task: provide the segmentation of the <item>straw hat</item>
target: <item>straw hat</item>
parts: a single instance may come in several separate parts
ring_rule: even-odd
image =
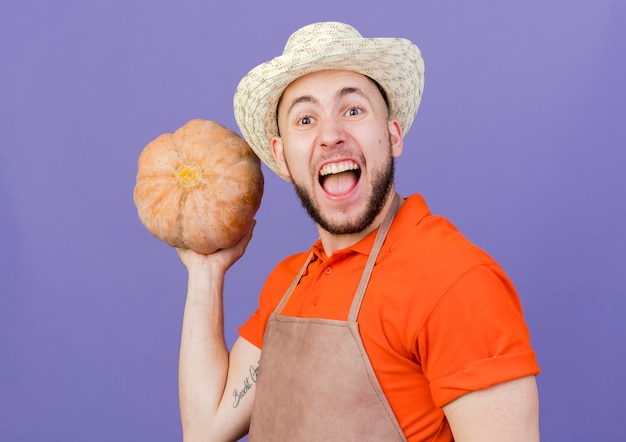
[[[286,87],[297,78],[310,73],[323,70],[348,70],[357,72],[376,80],[385,91],[389,105],[389,118],[398,121],[403,134],[407,133],[414,119],[422,94],[424,79],[424,66],[420,51],[413,43],[406,39],[396,38],[363,38],[359,32],[350,25],[336,22],[322,22],[306,26],[293,33],[287,42],[282,55],[252,69],[240,82],[234,96],[234,112],[237,123],[245,139],[263,162],[282,178],[271,152],[271,138],[278,134],[276,110],[279,100]]]

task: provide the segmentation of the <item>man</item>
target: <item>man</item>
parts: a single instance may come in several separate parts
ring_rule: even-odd
[[[365,39],[352,27],[339,23],[317,23],[300,29],[291,36],[282,55],[255,68],[243,78],[235,94],[235,114],[242,133],[259,157],[275,172],[292,183],[318,229],[320,238],[310,251],[284,259],[268,277],[256,312],[240,329],[240,336],[229,353],[224,343],[222,293],[225,271],[242,255],[252,234],[252,227],[237,245],[208,256],[178,250],[189,276],[181,342],[180,369],[181,413],[185,440],[234,440],[249,432],[250,440],[290,441],[295,440],[535,441],[539,439],[537,390],[534,376],[539,372],[516,292],[502,270],[489,256],[463,238],[444,218],[432,216],[419,194],[403,199],[396,194],[393,179],[394,161],[403,151],[403,138],[415,116],[423,88],[423,63],[418,47],[404,39]]]

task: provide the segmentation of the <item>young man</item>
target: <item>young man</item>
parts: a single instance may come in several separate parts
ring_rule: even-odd
[[[243,135],[261,159],[275,172],[292,183],[318,229],[320,238],[310,251],[287,258],[268,276],[257,311],[240,329],[240,336],[229,354],[223,339],[222,287],[226,270],[243,254],[253,229],[236,245],[207,256],[178,250],[189,274],[180,356],[180,400],[185,440],[235,440],[249,431],[250,440],[340,440],[533,441],[539,439],[537,390],[534,376],[539,372],[517,294],[501,268],[487,255],[469,242],[443,218],[431,215],[423,199],[417,194],[403,200],[394,189],[394,161],[402,152],[404,134],[410,129],[423,89],[423,63],[418,47],[404,39],[365,39],[352,27],[339,23],[318,23],[302,28],[291,36],[282,55],[255,68],[243,78],[235,94],[235,114]]]

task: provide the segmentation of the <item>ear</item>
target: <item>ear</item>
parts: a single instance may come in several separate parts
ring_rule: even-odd
[[[403,141],[402,130],[399,124],[396,120],[390,120],[388,123],[392,153],[393,158],[397,158],[401,155],[403,148]]]
[[[284,155],[284,148],[282,138],[278,136],[274,136],[271,141],[271,151],[274,158],[277,164],[280,175],[290,180],[290,174]]]

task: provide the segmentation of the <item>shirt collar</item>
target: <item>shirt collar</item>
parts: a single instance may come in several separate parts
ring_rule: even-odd
[[[424,217],[430,215],[430,211],[425,201],[421,195],[417,194],[413,194],[407,198],[404,203],[395,216],[381,251],[388,250],[393,243],[410,228],[420,223]],[[345,249],[337,251],[333,256],[353,252],[369,255],[373,245],[378,229],[376,229],[367,236],[355,244]],[[312,245],[312,251],[315,257],[323,262],[328,259],[325,253],[320,238]]]

